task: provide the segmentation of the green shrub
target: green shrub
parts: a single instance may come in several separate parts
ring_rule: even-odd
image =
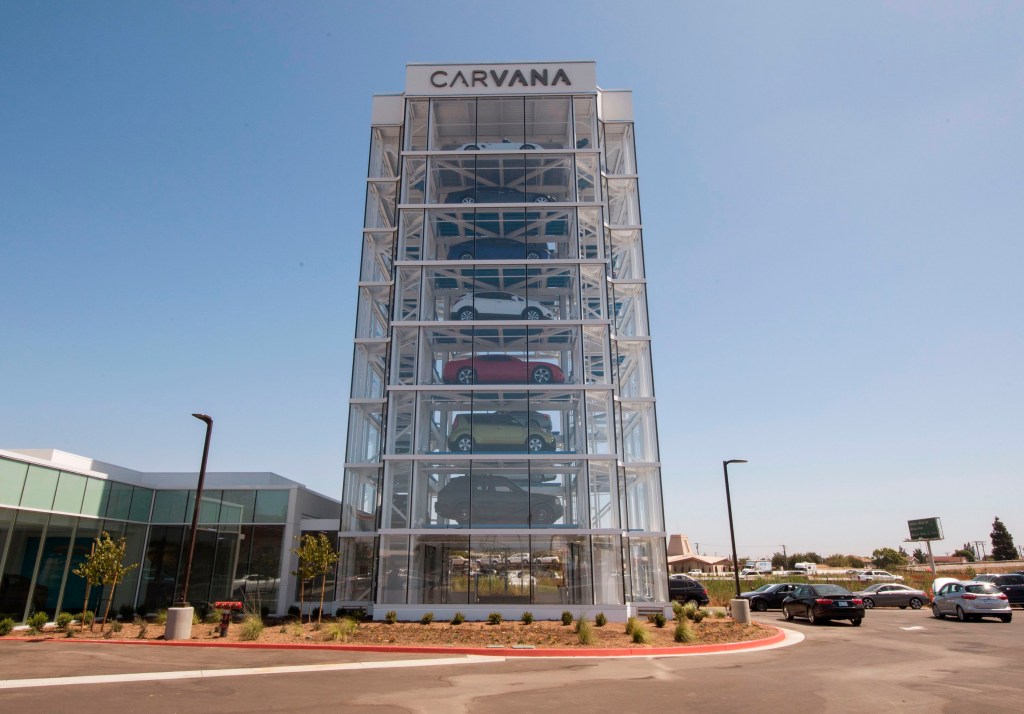
[[[465,615],[461,612],[455,612],[450,622],[453,625],[461,625],[465,620]]]
[[[340,621],[328,624],[322,638],[327,641],[346,642],[354,635],[358,628],[358,622],[350,617],[344,617]]]
[[[711,612],[716,619],[722,619],[726,617],[725,611],[720,609],[717,609]]]
[[[384,622],[389,625],[395,624],[397,621],[397,611],[391,610],[386,612]]]
[[[693,613],[690,619],[694,622],[697,623],[701,622],[707,615],[706,611],[696,609]]]
[[[645,625],[637,621],[634,626],[632,633],[632,641],[637,644],[648,644],[651,640],[651,634]]]
[[[488,616],[488,623],[492,625],[496,625],[501,624],[503,619],[501,613],[497,612],[491,612]]]
[[[159,609],[156,613],[154,619],[154,623],[158,625],[166,625],[167,619],[167,609]]]
[[[667,620],[663,613],[659,612],[654,615],[653,619],[653,623],[656,627],[660,628],[664,628],[666,624]]]
[[[74,616],[68,612],[60,612],[55,619],[55,623],[58,629],[65,630],[71,623],[74,619]]]
[[[574,619],[572,613],[568,611],[563,611],[561,618],[561,622],[563,626],[567,626],[572,624]]]
[[[604,613],[600,611],[595,617],[595,625],[598,627],[604,627],[607,623],[607,619]]]
[[[673,611],[674,619],[679,620],[684,617],[684,606],[678,601],[672,601],[671,604]]]
[[[39,634],[48,622],[48,614],[44,611],[38,611],[29,617],[26,623],[29,627],[30,634]]]
[[[216,624],[220,622],[222,615],[224,611],[217,608],[211,608],[203,619],[204,624]]]
[[[632,635],[635,629],[639,624],[639,623],[636,617],[631,616],[627,620],[625,626],[625,634]]]
[[[534,621],[534,617],[531,611],[523,611],[521,618],[522,623],[526,625],[530,625]]]
[[[675,628],[674,639],[676,642],[683,643],[691,643],[697,641],[697,636],[693,631],[689,621],[684,618],[678,620]]]
[[[579,644],[588,645],[593,644],[596,639],[596,636],[590,623],[584,616],[577,619],[576,628],[576,633]]]
[[[14,619],[8,617],[0,619],[0,637],[9,635],[13,631],[15,624]]]
[[[110,630],[115,633],[121,632],[123,628],[123,623],[116,621],[112,621],[111,625]]]
[[[240,639],[244,641],[254,641],[260,638],[264,629],[264,624],[262,618],[257,614],[248,612],[245,616],[240,626]]]
[[[75,617],[83,627],[86,626],[91,626],[95,620],[95,616],[94,612],[90,610],[85,611],[76,614]]]
[[[693,620],[696,612],[698,612],[698,608],[695,602],[690,602],[682,607],[682,612],[684,616],[688,619]]]
[[[431,624],[434,618],[434,612],[428,612],[423,614],[420,619],[420,624],[427,625]]]

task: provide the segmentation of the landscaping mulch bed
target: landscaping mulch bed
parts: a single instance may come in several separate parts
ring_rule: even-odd
[[[325,619],[321,626],[293,621],[267,625],[254,643],[271,644],[334,645],[339,644],[399,647],[475,647],[527,645],[537,648],[581,649],[594,648],[677,648],[751,641],[769,638],[776,634],[776,630],[756,623],[741,626],[730,619],[707,618],[699,623],[690,623],[698,639],[691,644],[674,642],[675,622],[669,621],[662,629],[644,621],[651,638],[647,645],[637,645],[625,631],[625,622],[609,622],[603,627],[591,626],[595,636],[592,645],[580,645],[574,626],[550,621],[536,621],[528,625],[515,621],[495,625],[479,622],[465,622],[459,625],[442,622],[427,624],[400,622],[389,625],[382,622],[362,622],[348,639],[332,639],[332,622]],[[100,632],[100,625],[80,631],[77,626],[70,627],[74,639],[142,640],[163,640],[164,626],[149,623],[140,637],[140,625],[125,623],[119,632]],[[226,638],[220,638],[217,624],[193,625],[191,640],[196,641],[242,643],[242,625],[233,622]],[[67,632],[49,628],[34,637],[45,639],[62,639],[68,636]],[[27,637],[28,633],[23,630],[12,632],[9,637]]]

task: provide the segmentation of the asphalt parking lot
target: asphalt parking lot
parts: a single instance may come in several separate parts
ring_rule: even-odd
[[[224,650],[96,644],[0,642],[0,678],[13,687],[0,691],[2,711],[37,712],[130,712],[192,712],[311,711],[448,713],[453,712],[657,712],[696,711],[875,712],[1018,711],[1024,694],[1024,660],[1019,642],[1024,613],[1017,609],[1014,623],[937,621],[925,610],[874,609],[858,629],[843,622],[814,627],[801,620],[785,623],[777,611],[759,614],[755,618],[804,635],[802,643],[771,650],[700,656],[615,659],[524,659],[321,651]],[[130,674],[138,681],[49,683],[57,686],[23,687],[17,681],[60,676]],[[200,676],[199,670],[228,676]]]

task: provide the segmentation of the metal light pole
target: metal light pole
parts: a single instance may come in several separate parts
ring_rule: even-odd
[[[190,582],[194,550],[197,536],[197,526],[204,485],[213,421],[208,415],[197,413],[191,415],[206,424],[206,434],[192,519],[189,544],[182,588],[180,597],[178,601],[178,607],[188,607],[188,591]]]
[[[736,598],[740,599],[740,590],[739,573],[733,521],[729,483],[728,465],[736,463],[747,463],[747,460],[734,459],[723,462],[726,493],[732,551],[732,558],[734,569],[734,576],[736,592]]]

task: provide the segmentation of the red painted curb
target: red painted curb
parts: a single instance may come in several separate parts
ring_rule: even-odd
[[[178,647],[248,648],[282,650],[317,650],[417,654],[453,654],[510,657],[594,657],[617,656],[657,656],[691,654],[700,654],[741,651],[777,644],[785,640],[785,633],[780,629],[766,624],[777,632],[773,636],[764,639],[724,644],[653,648],[549,649],[515,649],[511,647],[474,648],[470,647],[427,647],[317,644],[289,643],[251,643],[183,640],[179,641],[91,639],[71,638],[2,638],[11,641],[125,645],[144,645]]]

